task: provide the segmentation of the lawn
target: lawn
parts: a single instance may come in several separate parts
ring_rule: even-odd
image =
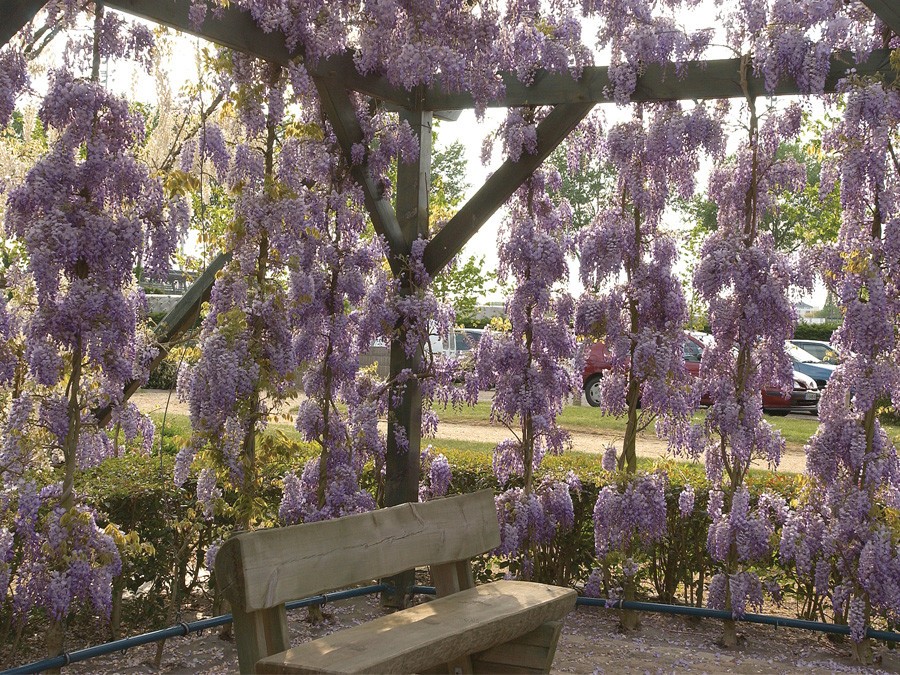
[[[590,433],[612,432],[623,434],[625,429],[625,419],[602,414],[598,409],[585,406],[566,406],[559,420],[562,427],[573,432]],[[789,449],[800,451],[818,428],[818,420],[815,416],[801,417],[797,416],[779,417],[766,415],[766,420],[781,432]],[[460,409],[442,409],[438,411],[441,421],[450,424],[466,424],[477,425],[490,423],[490,403],[479,403],[474,406]],[[442,448],[488,453],[493,450],[494,444],[472,440],[442,439],[438,441],[426,441]],[[166,418],[166,432],[186,438],[191,431],[188,416],[169,414]],[[300,435],[291,424],[273,422],[268,428],[273,431],[280,431],[292,440],[301,441]],[[884,427],[895,443],[900,445],[900,426],[885,423]],[[702,423],[706,411],[700,410],[694,416],[695,422]],[[152,417],[158,428],[162,425],[162,414],[154,413]],[[643,433],[653,435],[652,427]],[[645,460],[651,463],[655,460]]]

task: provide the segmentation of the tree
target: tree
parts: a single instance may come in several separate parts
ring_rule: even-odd
[[[569,327],[573,317],[574,304],[570,295],[553,290],[569,274],[565,256],[570,245],[567,233],[570,215],[565,205],[555,206],[549,196],[550,189],[559,189],[560,175],[551,169],[537,171],[512,197],[499,244],[500,274],[516,284],[507,304],[509,332],[486,331],[476,348],[475,373],[468,383],[473,393],[479,388],[496,387],[491,404],[491,418],[506,426],[514,437],[503,441],[494,450],[493,468],[501,485],[508,486],[513,477],[522,476],[522,487],[509,487],[496,499],[502,524],[500,552],[512,561],[514,573],[526,579],[553,580],[552,541],[572,529],[574,514],[570,491],[579,485],[551,480],[537,481],[534,475],[546,455],[561,454],[568,443],[568,435],[556,422],[566,397],[576,385],[569,365],[574,356],[574,340]],[[534,110],[511,114],[507,126],[535,127]],[[529,149],[508,141],[505,150],[510,156]]]
[[[826,192],[821,183],[822,160],[820,140],[816,139],[802,143],[792,140],[783,142],[777,150],[776,159],[783,162],[790,160],[804,167],[806,172],[806,183],[800,191],[787,190],[775,196],[774,203],[760,221],[760,232],[771,234],[776,250],[793,253],[799,250],[816,248],[836,240],[841,218],[840,189],[838,184],[831,184]],[[690,200],[681,202],[679,207],[686,213],[688,222],[693,224],[687,235],[689,250],[695,254],[702,240],[716,229],[717,204],[706,195],[699,195]],[[823,126],[807,122],[807,126],[821,133]]]
[[[432,288],[437,298],[453,307],[457,324],[469,325],[476,320],[476,306],[479,300],[494,290],[492,284],[496,277],[494,273],[485,269],[484,256],[470,256],[464,260],[457,258],[439,275],[434,278]],[[463,146],[458,140],[444,148],[438,148],[434,154],[432,168],[432,187],[429,197],[429,210],[430,220],[438,231],[454,215],[468,188]],[[437,142],[437,129],[432,139]]]
[[[494,290],[492,283],[496,276],[493,272],[486,271],[485,267],[484,256],[476,257],[471,255],[463,264],[455,263],[434,279],[433,286],[435,295],[444,302],[452,306],[457,324],[470,325],[477,319],[476,307],[479,300]]]
[[[572,230],[581,231],[593,222],[601,210],[612,203],[615,197],[616,176],[614,167],[596,151],[596,142],[600,131],[598,122],[593,118],[587,118],[550,156],[548,161],[559,173],[561,177],[560,191],[551,193],[555,203],[565,200],[572,210]]]
[[[795,563],[803,578],[813,580],[817,596],[831,604],[837,621],[849,623],[855,660],[871,664],[874,655],[866,631],[875,615],[900,616],[900,551],[896,546],[896,522],[890,506],[900,494],[900,468],[896,446],[878,422],[878,409],[886,403],[900,405],[900,235],[898,202],[900,175],[896,151],[900,121],[900,94],[878,82],[849,80],[842,120],[823,139],[833,176],[841,175],[840,195],[842,218],[839,236],[826,255],[825,281],[842,309],[843,323],[831,338],[845,357],[831,378],[820,403],[820,427],[807,446],[808,468],[811,479],[806,501],[790,518],[784,529],[781,546],[782,557]]]

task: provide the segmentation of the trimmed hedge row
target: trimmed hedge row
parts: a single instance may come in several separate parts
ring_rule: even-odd
[[[123,532],[135,532],[141,541],[152,543],[153,553],[130,560],[123,586],[133,593],[149,582],[155,594],[169,594],[177,581],[181,593],[189,593],[195,586],[202,561],[216,529],[231,527],[220,519],[206,527],[195,527],[199,519],[195,504],[195,485],[191,482],[178,489],[172,482],[173,457],[168,453],[160,457],[127,456],[109,461],[86,475],[85,498],[99,509],[102,520],[117,524]],[[653,549],[643,588],[645,599],[701,605],[712,565],[706,551],[708,485],[700,466],[668,461],[657,466],[668,475],[667,496],[669,536]],[[582,585],[596,563],[593,524],[593,509],[599,492],[613,477],[600,468],[599,457],[574,453],[545,459],[545,473],[560,479],[570,470],[580,477],[583,491],[573,499],[575,511],[575,531],[545,553],[544,559],[554,561],[551,568],[537,571],[544,581],[570,585]],[[501,488],[492,472],[490,455],[483,452],[436,448],[448,457],[453,471],[450,493],[465,493],[487,488],[498,492]],[[789,503],[797,499],[802,485],[801,477],[760,473],[752,474],[747,484],[754,498],[765,491],[778,493]],[[269,513],[276,513],[281,495],[281,478],[285,465],[267,470],[266,491],[258,496],[267,502]],[[481,581],[502,576],[508,571],[506,563],[486,556],[475,564]],[[311,447],[282,438],[278,442],[289,446],[276,454],[295,457],[295,466],[312,456]],[[688,483],[696,494],[694,514],[686,518],[678,514],[678,497]],[[363,478],[366,486],[373,490],[376,480],[370,465]],[[773,572],[778,576],[777,562],[773,560]]]

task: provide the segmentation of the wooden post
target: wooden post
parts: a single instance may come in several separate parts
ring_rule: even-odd
[[[419,471],[421,436],[422,399],[418,380],[414,377],[399,385],[397,397],[392,390],[389,408],[386,460],[385,507],[418,500]],[[432,112],[420,111],[402,111],[399,118],[409,124],[419,143],[419,153],[414,162],[398,162],[396,212],[407,256],[414,242],[418,237],[427,238],[429,229],[428,196],[430,181],[432,138]],[[392,380],[407,368],[417,374],[423,365],[419,353],[411,357],[406,354],[403,345],[405,336],[399,335],[391,343],[390,376]],[[409,588],[415,582],[414,569],[384,580],[393,586],[395,592],[382,594],[382,604],[387,607],[405,608]],[[413,292],[411,280],[402,269],[400,275],[400,294]],[[405,436],[406,443],[397,440]]]

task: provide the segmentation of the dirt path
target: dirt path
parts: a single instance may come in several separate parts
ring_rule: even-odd
[[[482,423],[442,421],[439,425],[435,441],[443,439],[498,443],[510,436],[505,428],[490,424],[486,421]],[[186,404],[179,401],[175,395],[169,396],[169,392],[154,390],[141,390],[134,394],[131,399],[143,413],[162,413],[168,404],[168,414],[189,415],[189,410]],[[599,429],[596,433],[580,430],[571,432],[573,451],[595,454],[602,454],[609,443],[613,443],[620,447],[622,436]],[[653,435],[645,433],[638,438],[637,452],[640,457],[651,458],[661,458],[669,456],[666,443]],[[779,470],[783,472],[801,473],[805,471],[806,461],[805,455],[802,451],[788,450],[782,458]],[[766,469],[767,465],[763,462],[754,462],[756,468]],[[483,392],[481,397],[486,401],[490,401],[490,392]]]

